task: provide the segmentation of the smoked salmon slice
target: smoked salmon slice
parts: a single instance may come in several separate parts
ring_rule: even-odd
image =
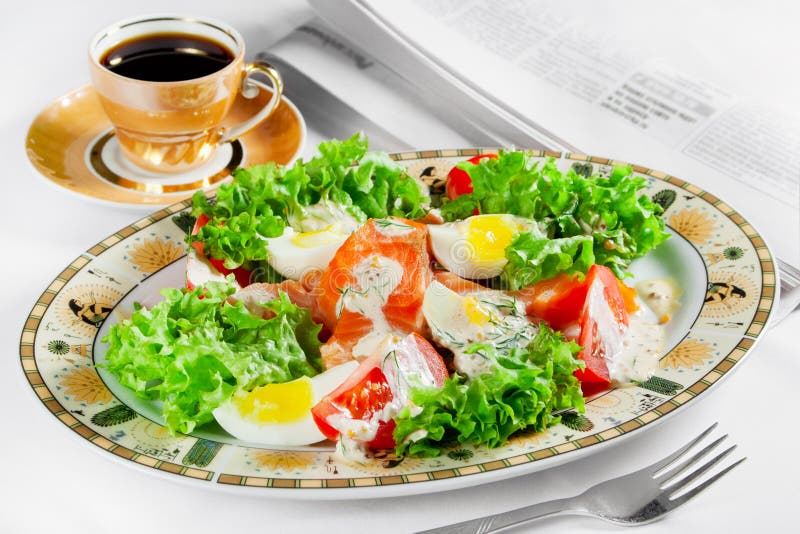
[[[462,296],[477,292],[485,291],[489,291],[490,289],[475,282],[463,278],[449,271],[439,270],[434,271],[434,279],[452,291]]]
[[[311,310],[313,320],[318,323],[322,322],[316,301],[312,292],[300,282],[292,280],[287,280],[279,283],[254,283],[234,293],[229,299],[234,302],[241,301],[250,312],[266,319],[273,317],[274,313],[260,304],[279,298],[279,292],[284,292],[292,303],[300,307]]]
[[[334,333],[322,349],[323,364],[328,368],[351,359],[362,359],[372,352],[389,334],[404,334],[423,331],[425,326],[422,305],[425,291],[432,280],[431,262],[427,249],[427,230],[425,225],[400,218],[370,219],[343,243],[321,277],[318,288],[313,291],[317,297],[317,304],[323,323]]]

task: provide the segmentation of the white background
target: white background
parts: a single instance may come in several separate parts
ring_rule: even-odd
[[[709,397],[653,429],[587,459],[535,475],[444,494],[343,502],[309,502],[271,499],[266,492],[245,498],[173,483],[110,461],[111,456],[79,439],[45,410],[34,396],[20,370],[17,347],[23,322],[37,297],[58,272],[85,249],[141,216],[143,212],[95,204],[49,186],[28,164],[24,149],[25,133],[34,116],[54,98],[87,82],[86,49],[89,38],[101,27],[116,20],[148,12],[179,11],[227,20],[243,32],[251,52],[264,48],[305,17],[303,2],[190,2],[145,0],[136,2],[18,2],[0,7],[0,57],[2,62],[0,142],[4,174],[0,181],[5,210],[0,236],[5,258],[0,267],[3,347],[0,353],[0,405],[4,410],[0,447],[0,533],[41,532],[230,532],[253,531],[296,532],[408,532],[544,500],[578,493],[594,482],[643,466],[668,452],[716,420],[749,459],[723,481],[662,522],[641,528],[640,532],[750,532],[757,529],[767,532],[796,531],[796,508],[800,500],[800,470],[796,458],[800,437],[794,394],[800,370],[796,333],[800,328],[800,313],[795,314],[768,334],[739,370]],[[654,37],[662,38],[666,46],[685,47],[688,39],[702,44],[708,68],[719,69],[740,94],[755,94],[792,113],[796,104],[800,45],[796,10],[790,2],[715,2],[677,4],[673,13],[662,3],[654,21],[647,7],[634,2],[608,2],[609,9],[638,9],[643,20],[652,20]],[[619,529],[587,518],[559,518],[538,523],[537,531],[603,532]]]

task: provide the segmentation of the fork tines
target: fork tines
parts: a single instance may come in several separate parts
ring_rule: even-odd
[[[729,435],[724,435],[689,457],[689,451],[701,443],[717,426],[716,422],[697,437],[668,457],[650,466],[654,479],[662,490],[673,490],[670,494],[670,502],[676,506],[692,498],[744,461],[747,457],[742,457],[710,477],[701,481],[700,477],[733,452],[737,445],[733,445],[718,453],[705,463],[696,468],[698,462],[715,450]]]

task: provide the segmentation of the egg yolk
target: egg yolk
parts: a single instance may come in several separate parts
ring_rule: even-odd
[[[484,215],[472,217],[468,223],[467,240],[474,248],[473,258],[480,261],[497,261],[505,258],[505,250],[510,244],[515,234],[519,232],[519,225],[512,223],[502,215]]]
[[[285,423],[297,421],[306,417],[313,403],[312,381],[306,376],[289,382],[260,386],[247,393],[236,396],[233,401],[242,416],[251,420],[261,423]]]
[[[472,324],[483,326],[489,322],[491,318],[489,314],[478,305],[477,298],[473,297],[466,297],[464,300],[463,307],[468,320]]]
[[[340,241],[344,236],[338,229],[337,225],[331,224],[321,230],[297,233],[291,236],[291,242],[295,245],[302,248],[312,248],[330,244]]]

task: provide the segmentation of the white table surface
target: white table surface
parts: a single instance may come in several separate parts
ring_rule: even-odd
[[[94,1],[83,7],[71,2],[16,2],[0,9],[0,46],[3,71],[0,94],[5,105],[0,121],[0,147],[5,165],[1,184],[6,216],[0,230],[6,260],[0,263],[3,356],[0,360],[0,400],[6,422],[0,436],[0,533],[45,532],[73,533],[214,532],[408,532],[544,500],[576,494],[593,483],[645,465],[672,450],[715,420],[749,460],[718,484],[663,521],[640,528],[639,532],[796,532],[796,510],[800,502],[800,469],[797,459],[800,429],[794,408],[800,358],[796,337],[800,327],[800,312],[793,315],[769,332],[740,368],[718,390],[662,424],[588,458],[533,475],[446,493],[382,500],[323,502],[271,499],[266,491],[246,498],[165,481],[108,460],[109,455],[77,438],[37,402],[19,367],[18,344],[24,318],[43,289],[62,268],[88,247],[143,215],[141,211],[95,204],[59,191],[40,178],[28,163],[24,149],[25,132],[34,116],[54,98],[88,81],[85,50],[89,37],[104,24],[145,12],[183,11],[226,19],[243,31],[251,51],[265,47],[303,17],[302,2],[190,2],[142,0],[136,3]],[[717,31],[710,53],[717,54],[721,63],[741,62],[755,77],[749,88],[792,106],[797,86],[781,78],[783,71],[797,71],[796,54],[800,49],[793,18],[780,16],[785,5],[763,2],[725,7],[720,2],[704,6],[705,17],[722,8],[735,35]],[[537,532],[593,532],[619,529],[589,518],[556,518],[538,523]],[[748,40],[775,43],[775,54],[768,56],[742,53]]]

